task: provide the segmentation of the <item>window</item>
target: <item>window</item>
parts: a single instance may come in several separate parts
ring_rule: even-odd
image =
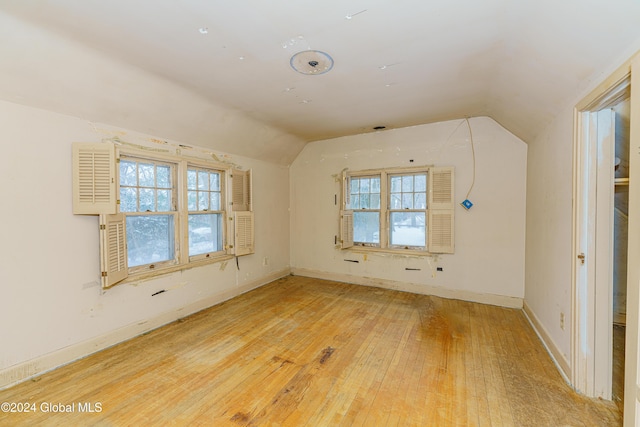
[[[177,219],[175,176],[176,165],[147,159],[141,159],[121,157],[119,172],[120,196],[120,212],[125,214],[126,222],[127,256],[128,265],[130,269],[142,266],[147,266],[151,269],[160,267],[164,264],[177,264],[176,241],[178,220]]]
[[[192,259],[200,255],[218,252],[223,250],[223,207],[221,179],[222,173],[218,171],[214,171],[200,168],[189,168],[187,172],[188,217],[189,255]]]
[[[131,276],[138,277],[174,271],[201,263],[254,253],[254,232],[251,196],[251,172],[232,169],[226,166],[174,155],[149,153],[139,149],[123,147],[116,151],[111,143],[95,144],[73,144],[74,213],[100,215],[100,253],[103,287],[108,287]]]
[[[353,239],[363,245],[378,245],[380,241],[380,176],[375,176],[353,177],[350,182],[350,196],[352,209],[354,210],[353,217]]]
[[[401,168],[343,173],[343,209],[341,213],[341,240],[343,249],[354,246],[375,250],[433,253],[453,253],[453,168],[419,167],[421,168]]]
[[[414,248],[423,250],[426,246],[426,211],[427,207],[426,192],[427,173],[420,173],[401,175],[389,175],[389,195],[390,199],[389,206],[389,246],[399,248]]]

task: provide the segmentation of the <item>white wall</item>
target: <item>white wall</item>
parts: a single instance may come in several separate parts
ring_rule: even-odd
[[[288,167],[215,151],[215,140],[207,148],[225,160],[253,170],[256,241],[256,253],[239,259],[239,272],[234,261],[195,268],[139,283],[118,285],[103,292],[99,284],[98,219],[94,216],[72,215],[71,142],[99,142],[102,138],[116,136],[125,141],[148,140],[152,137],[117,128],[93,124],[80,119],[0,101],[0,139],[3,153],[0,157],[2,208],[0,215],[2,225],[0,254],[0,388],[6,385],[129,337],[262,284],[289,272],[289,220]],[[154,297],[153,293],[164,289],[169,290]]]
[[[572,256],[572,215],[573,145],[574,109],[576,105],[636,52],[640,45],[640,40],[636,40],[617,60],[584,81],[575,97],[564,102],[553,119],[528,146],[527,208],[525,294],[525,307],[546,344],[565,374],[569,375],[571,370],[572,289],[572,270],[574,263]],[[561,314],[564,314],[564,328],[561,327]]]
[[[571,326],[571,290],[572,204],[573,114],[571,109],[567,107],[555,120],[533,143],[529,144],[528,161],[526,266],[525,281],[525,304],[541,324],[536,327],[543,328],[541,332],[550,346],[553,354],[566,360],[558,360],[565,369],[570,358]],[[564,329],[560,328],[560,313],[564,313]]]
[[[0,61],[0,99],[116,126],[149,134],[202,146],[213,140],[219,150],[281,164],[288,165],[304,145],[304,141],[275,127],[258,121],[237,110],[215,104],[210,100],[169,80],[103,54],[98,50],[87,47],[82,40],[71,39],[0,11],[0,56],[12,59]]]
[[[464,200],[472,180],[472,156],[467,125],[458,120],[332,139],[308,144],[291,166],[291,198],[292,202],[291,263],[295,273],[335,279],[466,299],[518,306],[524,296],[525,217],[527,145],[489,118],[480,117],[471,119],[476,153],[476,183],[470,198],[475,205],[468,212],[457,204],[455,226],[455,254],[436,257],[409,257],[385,254],[369,254],[340,250],[334,244],[334,236],[338,234],[338,220],[339,206],[334,205],[334,196],[339,194],[340,183],[333,178],[345,168],[352,170],[413,165],[455,165],[455,195],[458,202]],[[345,262],[345,258],[361,262]],[[435,271],[438,266],[443,268],[442,272]],[[421,271],[406,271],[407,267]]]

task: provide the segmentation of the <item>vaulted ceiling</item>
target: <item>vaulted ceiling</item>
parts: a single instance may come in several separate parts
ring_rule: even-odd
[[[528,143],[551,121],[560,108],[580,94],[599,74],[632,54],[640,39],[640,2],[632,0],[365,0],[281,1],[246,0],[230,1],[206,0],[23,0],[0,2],[0,98],[103,122],[198,142],[208,135],[195,133],[194,128],[211,129],[232,119],[238,127],[264,128],[237,138],[236,144],[246,144],[243,154],[254,149],[286,164],[305,142],[373,131],[374,126],[396,128],[470,116],[490,116]],[[296,72],[289,63],[294,53],[310,50],[326,52],[334,61],[331,71],[307,75]]]

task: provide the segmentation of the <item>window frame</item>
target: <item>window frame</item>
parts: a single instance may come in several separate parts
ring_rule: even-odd
[[[394,167],[354,171],[342,171],[342,191],[340,217],[340,248],[357,251],[399,253],[409,255],[426,255],[442,253],[454,253],[454,196],[453,192],[454,178],[453,167],[417,166],[413,167]],[[416,210],[425,213],[425,246],[391,245],[390,225],[392,212],[404,211],[391,208],[391,176],[398,176],[413,175],[426,173],[427,181],[426,208]],[[354,214],[358,209],[351,209],[351,177],[358,178],[367,176],[380,176],[380,197],[381,201],[380,212],[380,243],[376,245],[365,244],[354,241]],[[441,179],[433,180],[434,173],[439,177],[447,176],[449,180],[443,188],[449,192],[446,202],[441,198],[437,202],[434,196],[442,194],[441,188],[433,188]],[[446,229],[437,236],[444,236],[444,245],[441,239],[436,242],[431,239],[434,225]],[[439,215],[437,223],[431,220],[435,215]],[[437,228],[436,232],[442,232],[441,228]]]
[[[148,143],[134,144],[122,141],[105,141],[98,143],[72,143],[72,165],[73,213],[79,215],[97,215],[99,219],[99,247],[101,279],[103,290],[117,284],[145,280],[165,274],[255,253],[254,216],[252,199],[252,169],[243,170],[227,162],[212,161],[208,158],[216,159],[215,154],[194,147],[173,145],[163,141],[163,148]],[[163,265],[159,268],[129,268],[127,264],[126,217],[120,210],[120,161],[121,157],[175,164],[176,188],[177,195],[173,199],[177,205],[174,235],[178,242],[174,247],[175,265]],[[220,172],[223,250],[189,258],[188,251],[188,186],[188,166]]]
[[[132,267],[128,267],[128,279],[152,277],[162,273],[166,273],[193,267],[197,265],[227,260],[232,257],[228,250],[234,246],[229,243],[229,233],[226,224],[227,212],[231,210],[227,204],[228,196],[225,190],[230,187],[227,182],[231,177],[232,168],[211,162],[188,158],[178,155],[159,153],[151,153],[128,147],[116,147],[116,159],[118,167],[116,169],[116,188],[118,212],[125,215],[125,222],[127,216],[135,216],[149,214],[148,212],[120,212],[121,201],[120,170],[119,165],[123,159],[131,159],[175,166],[171,175],[174,179],[173,190],[174,197],[172,201],[175,210],[169,213],[174,215],[174,259],[169,261]],[[190,168],[219,173],[221,192],[220,210],[215,212],[222,214],[222,250],[191,256],[189,254],[189,243],[188,220],[190,212],[188,208],[188,180],[187,175]],[[156,213],[159,215],[168,213]]]
[[[184,191],[185,200],[184,204],[185,208],[185,228],[184,232],[185,240],[185,251],[189,262],[193,262],[223,257],[227,254],[228,242],[228,227],[225,226],[227,214],[226,205],[228,197],[226,193],[227,185],[226,186],[227,176],[231,173],[231,169],[224,170],[220,168],[216,168],[211,165],[205,165],[199,162],[188,161],[186,165]],[[219,232],[222,232],[222,241],[221,250],[206,252],[194,255],[190,255],[189,250],[189,217],[192,215],[203,215],[212,213],[221,215],[221,224]],[[193,170],[219,174],[220,200],[219,204],[220,210],[193,211],[189,210],[188,194],[189,194],[188,179],[188,171]]]
[[[386,175],[387,179],[387,210],[386,210],[388,229],[387,237],[388,241],[388,248],[394,250],[410,250],[423,252],[428,250],[429,221],[428,220],[429,210],[426,198],[428,191],[428,184],[430,175],[428,169],[423,170],[398,172],[394,171],[387,171]],[[391,215],[396,212],[420,212],[424,214],[425,226],[425,240],[423,246],[392,244],[392,226]],[[392,191],[392,181],[393,177],[399,177],[414,176],[413,183],[415,187],[415,176],[424,174],[426,178],[425,187],[425,209],[407,208],[396,209],[392,207],[391,199],[393,194],[398,193]],[[412,204],[415,204],[415,194],[418,193],[414,190],[410,191],[401,191],[400,194],[411,193],[413,199]]]
[[[179,205],[178,170],[179,162],[153,158],[148,156],[135,155],[131,155],[127,153],[120,153],[117,163],[118,166],[116,174],[117,178],[117,184],[118,212],[124,215],[125,222],[127,222],[127,218],[132,218],[146,216],[173,216],[172,236],[173,244],[173,257],[168,260],[132,266],[128,265],[128,275],[131,276],[152,271],[157,271],[175,266],[180,263],[180,234]],[[139,164],[152,164],[155,166],[161,165],[170,167],[170,174],[171,186],[169,187],[171,196],[170,207],[170,211],[138,211],[122,211],[122,205],[121,192],[122,188],[120,172],[120,168],[123,160],[130,160]],[[163,187],[135,186],[126,186],[124,187],[133,188],[131,187],[146,189],[152,188],[157,189]],[[127,238],[127,258],[129,254],[129,242]],[[138,195],[136,209],[139,209],[139,197]],[[156,210],[157,208],[157,195],[156,197]]]
[[[382,216],[384,216],[382,190],[382,184],[383,178],[380,174],[374,173],[375,174],[351,175],[349,179],[348,187],[350,203],[354,194],[351,190],[352,186],[352,177],[356,178],[359,180],[369,178],[378,178],[380,181],[380,190],[379,197],[380,195],[379,207],[378,209],[366,208],[350,208],[353,212],[353,228],[354,226],[353,237],[354,245],[365,247],[377,248],[381,247],[383,230],[382,225]],[[372,213],[377,213],[379,218],[378,225],[378,243],[372,242],[361,242],[355,240],[355,230],[356,214],[357,212]],[[359,192],[357,193],[360,197],[366,193]],[[368,194],[369,196],[372,194],[369,190]]]

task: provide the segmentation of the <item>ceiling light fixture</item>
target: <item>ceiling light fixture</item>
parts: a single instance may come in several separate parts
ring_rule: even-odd
[[[316,50],[305,50],[307,51],[302,51],[295,54],[291,57],[290,62],[291,67],[296,71],[302,74],[309,75],[317,75],[326,73],[333,68],[334,62],[330,55],[324,52]]]

